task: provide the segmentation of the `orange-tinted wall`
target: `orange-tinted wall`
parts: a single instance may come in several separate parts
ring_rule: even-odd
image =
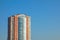
[[[14,26],[14,40],[18,40],[18,17],[16,15],[14,18],[14,23],[15,21]]]
[[[29,21],[29,17],[27,15],[26,20],[26,40],[30,40],[30,30]]]

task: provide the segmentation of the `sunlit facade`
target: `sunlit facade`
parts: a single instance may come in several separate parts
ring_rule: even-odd
[[[19,15],[10,16],[8,19],[8,40],[31,40],[31,26],[30,28],[31,24],[30,21],[31,23],[30,18],[31,20],[30,16],[29,16],[22,14],[17,14]]]

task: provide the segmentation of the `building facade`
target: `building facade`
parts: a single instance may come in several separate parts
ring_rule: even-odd
[[[19,15],[10,16],[8,19],[8,40],[31,40],[31,23],[30,19],[32,19],[28,16],[23,14],[17,14]]]

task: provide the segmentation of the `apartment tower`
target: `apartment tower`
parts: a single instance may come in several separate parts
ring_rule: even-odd
[[[10,16],[8,19],[8,40],[31,40],[31,27],[30,29],[31,24],[30,17],[26,15],[22,14],[18,14],[16,15]]]

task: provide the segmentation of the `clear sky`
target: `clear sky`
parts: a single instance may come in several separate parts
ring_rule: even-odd
[[[31,16],[31,24],[32,36],[32,40],[60,40],[60,0],[0,0],[0,40],[7,40],[7,33],[8,29],[7,31],[8,25],[8,18],[9,16],[21,13],[22,14],[26,14],[30,16]]]

